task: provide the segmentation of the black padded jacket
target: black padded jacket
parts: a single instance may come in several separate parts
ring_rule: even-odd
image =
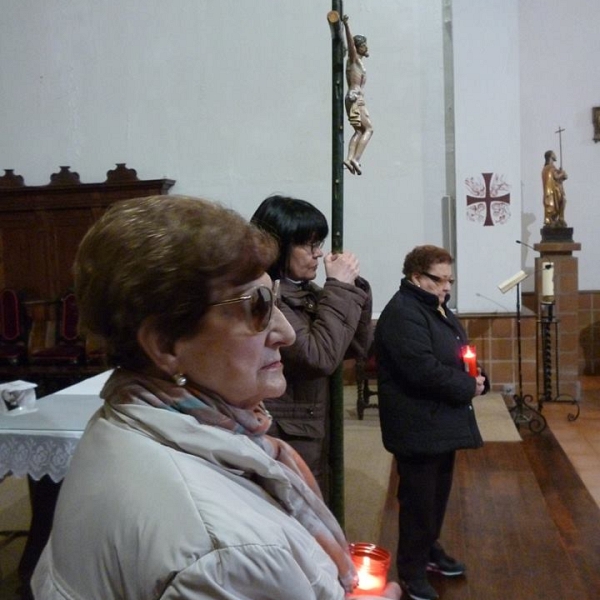
[[[476,448],[482,446],[483,442],[479,431],[472,403],[476,388],[476,380],[466,372],[462,358],[462,349],[468,342],[465,332],[457,317],[444,305],[446,316],[439,312],[438,297],[416,286],[404,278],[398,291],[387,304],[378,321],[375,333],[375,345],[377,361],[379,410],[384,447],[397,456],[434,455],[462,448]]]

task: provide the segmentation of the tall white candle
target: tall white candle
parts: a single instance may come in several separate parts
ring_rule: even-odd
[[[550,262],[542,262],[542,302],[554,302],[554,263]]]

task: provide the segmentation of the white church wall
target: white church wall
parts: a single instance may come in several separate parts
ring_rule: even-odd
[[[261,0],[176,0],[166,3],[155,0],[45,0],[21,0],[4,3],[0,31],[0,168],[13,168],[30,185],[45,184],[60,165],[70,165],[83,182],[102,181],[117,161],[137,169],[140,178],[172,177],[178,181],[172,192],[200,195],[226,202],[248,217],[263,197],[276,191],[306,198],[330,215],[331,101],[330,95],[331,45],[326,17],[331,1]],[[354,32],[367,34],[370,50],[366,96],[376,132],[363,157],[364,174],[360,177],[345,176],[345,247],[356,252],[375,292],[375,310],[379,312],[398,286],[403,255],[417,243],[443,243],[442,198],[446,195],[442,3],[417,0],[346,0]],[[539,240],[542,216],[540,172],[545,149],[557,148],[555,128],[564,126],[563,148],[566,171],[567,220],[580,244],[580,289],[600,289],[600,274],[594,264],[595,230],[600,215],[598,154],[600,145],[592,142],[591,107],[600,105],[599,12],[590,0],[570,2],[530,0],[518,3],[517,39],[509,54],[517,51],[520,144],[513,156],[521,179],[510,192],[522,197],[522,226],[516,236],[533,245]],[[532,268],[535,253],[516,247],[503,268],[469,286],[460,273],[459,297],[473,310],[486,310],[477,297],[519,267]],[[486,0],[499,22],[512,21],[515,3]],[[459,67],[468,73],[480,55],[478,51],[455,55]],[[454,10],[480,11],[483,4],[454,0]],[[482,132],[481,157],[489,150]],[[473,107],[472,118],[488,119]],[[513,110],[514,98],[508,98],[505,110]],[[346,140],[352,131],[346,124]]]
[[[551,149],[559,156],[559,140],[556,132],[559,126],[565,130],[562,135],[563,165],[569,177],[564,186],[567,202],[565,215],[568,226],[573,227],[573,240],[582,244],[582,250],[573,254],[578,257],[580,290],[600,290],[600,270],[597,265],[598,249],[598,224],[600,220],[600,143],[593,143],[592,107],[600,105],[600,12],[594,0],[573,0],[569,2],[529,0],[519,3],[521,87],[521,153],[523,202],[522,237],[532,246],[540,241],[543,215],[541,172],[544,162],[544,152]],[[524,248],[523,260],[528,269],[532,269],[537,253]],[[533,282],[528,280],[529,289]]]
[[[169,177],[178,180],[171,192],[200,195],[224,202],[249,217],[266,194],[284,193],[308,199],[330,216],[331,192],[331,41],[326,15],[331,8],[330,0],[293,0],[170,0],[78,0],[25,0],[5,3],[0,28],[0,110],[0,168],[13,168],[30,185],[45,184],[60,165],[70,165],[83,182],[102,181],[117,161],[136,169],[140,178]],[[345,247],[359,255],[363,272],[373,285],[376,311],[380,311],[398,286],[403,255],[416,244],[443,241],[439,206],[445,190],[441,5],[417,0],[358,0],[344,3],[354,32],[367,35],[371,56],[365,60],[368,74],[366,97],[376,132],[363,157],[364,175],[345,177]],[[353,130],[346,126],[346,141]]]

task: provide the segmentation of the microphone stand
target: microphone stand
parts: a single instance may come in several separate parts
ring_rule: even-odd
[[[544,416],[530,404],[533,400],[532,395],[523,395],[522,374],[522,358],[521,335],[521,300],[520,283],[516,284],[516,313],[517,335],[518,367],[518,391],[513,395],[514,405],[508,409],[517,428],[522,424],[527,424],[531,432],[536,433],[540,433],[547,427],[547,422]]]

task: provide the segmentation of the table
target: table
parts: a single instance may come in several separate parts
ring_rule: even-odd
[[[57,393],[38,400],[36,411],[23,414],[5,414],[0,417],[0,479],[9,474],[19,477],[29,476],[37,481],[47,475],[55,482],[61,481],[65,476],[73,453],[87,423],[93,414],[102,404],[100,396],[92,394],[86,395]]]
[[[104,383],[112,371],[107,371],[76,384],[56,393],[36,400],[36,411],[19,414],[0,414],[0,480],[8,474],[20,477],[28,477],[32,514],[28,539],[19,566],[19,574],[22,581],[27,584],[49,536],[55,506],[60,484],[66,473],[77,444],[90,418],[102,404],[99,394]]]

